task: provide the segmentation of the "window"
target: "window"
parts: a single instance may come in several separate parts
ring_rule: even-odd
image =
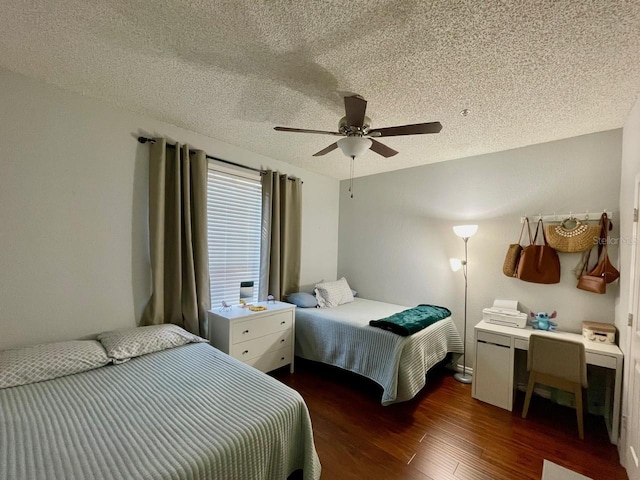
[[[246,299],[254,303],[258,300],[260,265],[261,223],[261,213],[262,205],[260,176],[256,173],[241,171],[219,165],[214,161],[210,161],[208,169],[207,208],[209,266],[211,301],[212,309],[225,301],[230,305],[239,303],[241,282],[254,282],[253,299]]]

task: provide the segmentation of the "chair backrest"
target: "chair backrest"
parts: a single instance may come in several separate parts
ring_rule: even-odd
[[[564,379],[571,382],[581,383],[583,387],[587,388],[587,381],[585,351],[583,343],[543,335],[531,334],[529,342],[527,369]]]

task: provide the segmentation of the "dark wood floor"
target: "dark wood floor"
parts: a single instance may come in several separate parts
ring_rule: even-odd
[[[379,387],[365,379],[341,370],[310,362],[299,360],[296,364],[296,373],[289,375],[288,368],[273,372],[275,377],[300,392],[308,405],[313,424],[316,446],[323,468],[322,480],[380,479],[385,480],[508,480],[541,479],[543,458],[597,480],[628,479],[624,469],[620,466],[616,447],[609,442],[602,417],[589,416],[585,417],[585,441],[578,440],[575,410],[553,404],[539,397],[533,397],[527,420],[520,418],[524,397],[519,394],[513,413],[471,399],[471,386],[456,382],[449,371],[442,369],[429,377],[427,387],[411,401],[385,407],[380,406],[381,391]]]

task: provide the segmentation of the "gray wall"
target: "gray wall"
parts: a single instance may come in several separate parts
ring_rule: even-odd
[[[491,305],[495,298],[515,299],[534,311],[557,311],[560,329],[580,332],[582,320],[614,323],[614,303],[618,293],[618,283],[610,285],[606,295],[598,295],[578,290],[572,270],[579,261],[579,254],[560,254],[562,270],[561,283],[554,285],[531,284],[503,276],[502,267],[508,245],[517,241],[520,229],[520,216],[541,213],[594,212],[594,219],[603,208],[612,211],[615,227],[619,224],[618,210],[620,185],[621,130],[612,130],[503,152],[461,159],[356,179],[354,183],[354,199],[349,198],[347,181],[341,181],[338,270],[363,297],[412,306],[423,302],[450,307],[461,334],[463,322],[463,273],[450,271],[448,258],[464,256],[464,243],[452,231],[451,226],[466,223],[478,223],[478,234],[469,240],[469,293],[467,345],[472,353],[473,326],[481,319],[481,309]],[[613,263],[617,263],[617,248],[610,251]],[[472,356],[468,355],[467,365],[472,366]]]
[[[0,349],[30,343],[77,338],[120,327],[135,326],[150,294],[147,217],[148,145],[140,145],[135,139],[138,133],[166,135],[217,156],[250,166],[276,169],[303,178],[303,241],[301,282],[308,283],[336,276],[339,182],[165,123],[118,109],[92,99],[67,92],[4,70],[0,70],[0,265]]]

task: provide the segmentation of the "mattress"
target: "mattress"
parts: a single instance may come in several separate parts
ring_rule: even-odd
[[[298,393],[274,379],[234,359],[206,344],[192,344],[139,357],[121,365],[113,365],[44,382],[0,390],[0,478],[15,480],[123,480],[127,479],[218,480],[283,480],[296,469],[304,469],[304,479],[317,479],[320,475],[320,464],[314,447],[311,422],[306,405]]]
[[[425,385],[427,371],[445,358],[448,353],[463,353],[462,339],[450,317],[437,322],[429,327],[410,336],[404,337],[376,327],[369,326],[369,321],[384,318],[404,310],[409,307],[355,297],[354,302],[328,309],[296,308],[296,325],[295,354],[303,358],[339,367],[367,377],[382,386],[383,392],[381,403],[387,405],[412,399]]]

